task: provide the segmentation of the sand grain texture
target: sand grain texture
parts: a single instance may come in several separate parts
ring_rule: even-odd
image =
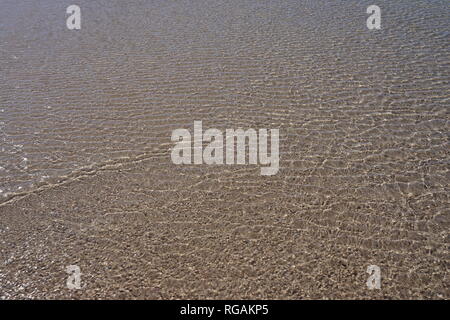
[[[376,1],[383,9],[382,31],[368,31],[365,24],[368,1],[151,1],[78,1],[83,13],[82,31],[69,32],[64,25],[65,2],[43,1],[35,4],[5,0],[2,5],[0,39],[1,80],[0,85],[0,194],[0,299],[36,298],[257,299],[310,299],[314,298],[359,299],[449,299],[449,232],[449,12],[448,1]],[[262,177],[258,166],[175,166],[170,160],[171,131],[180,127],[192,130],[193,121],[202,119],[204,128],[279,128],[281,167],[276,176]],[[66,289],[66,266],[80,266],[83,289],[74,291]],[[382,290],[368,290],[366,267],[373,264],[382,267]]]

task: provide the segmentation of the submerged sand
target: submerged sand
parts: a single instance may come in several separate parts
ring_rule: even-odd
[[[325,164],[308,170],[294,165],[275,178],[260,177],[258,168],[192,167],[183,169],[167,164],[167,153],[113,169],[106,168],[51,188],[35,192],[0,207],[1,219],[2,268],[1,275],[2,298],[142,298],[155,299],[182,298],[291,299],[314,298],[448,298],[447,266],[448,212],[441,204],[447,202],[448,192],[433,192],[399,183],[384,188],[368,187],[352,190],[315,187],[305,182],[311,179],[326,180],[325,172],[335,170]],[[372,263],[381,267],[382,289],[371,291],[366,288],[366,267]],[[82,289],[73,291],[66,288],[67,265],[78,265],[82,272]],[[294,178],[285,173],[294,171],[305,173]]]
[[[84,12],[81,32],[68,34],[60,14],[66,7],[43,1],[38,5],[4,1],[0,47],[2,63],[0,142],[0,193],[6,194],[0,204],[0,299],[30,298],[267,299],[349,298],[354,299],[449,299],[449,126],[448,1],[377,1],[383,11],[382,30],[368,31],[365,24],[367,4],[362,1],[238,1],[123,2],[78,2]],[[275,176],[261,176],[259,165],[173,165],[170,155],[172,131],[178,128],[192,129],[193,121],[203,121],[204,128],[280,129],[280,170]],[[66,285],[68,265],[80,266],[82,289],[70,291]],[[381,268],[381,290],[368,290],[366,269],[372,264]]]

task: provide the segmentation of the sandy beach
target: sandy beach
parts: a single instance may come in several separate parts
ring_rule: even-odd
[[[449,299],[450,154],[449,141],[449,1],[377,1],[383,11],[382,30],[373,31],[366,28],[368,1],[180,1],[175,3],[135,1],[78,1],[83,19],[81,30],[67,30],[65,8],[72,3],[48,1],[40,3],[5,1],[1,12],[0,49],[1,71],[0,104],[0,299]],[[203,121],[203,128],[279,129],[279,170],[272,176],[261,175],[259,164],[216,165],[175,165],[171,159],[171,133],[178,128],[193,130],[194,121]],[[68,290],[66,267],[73,264],[81,269],[81,289]],[[366,284],[370,264],[381,268],[381,289],[369,290]]]

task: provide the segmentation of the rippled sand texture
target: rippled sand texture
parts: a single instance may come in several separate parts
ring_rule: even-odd
[[[374,1],[94,1],[77,1],[82,11],[82,31],[68,31],[65,24],[67,1],[3,1],[0,7],[0,194],[0,298],[368,298],[449,298],[449,48],[449,1],[376,1],[382,9],[382,31],[368,31],[366,9]],[[170,161],[171,131],[177,128],[192,129],[193,120],[203,120],[203,128],[280,128],[281,168],[276,176],[262,177],[258,166],[176,166]],[[81,266],[83,289],[74,291],[66,289],[66,265]],[[366,267],[373,264],[381,266],[382,290],[368,291]]]

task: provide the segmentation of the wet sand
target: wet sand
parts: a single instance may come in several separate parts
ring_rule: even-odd
[[[79,1],[84,13],[82,31],[68,34],[60,14],[66,6],[44,1],[42,6],[6,2],[3,13],[8,32],[0,31],[0,55],[2,64],[0,143],[2,147],[0,175],[3,197],[0,204],[0,299],[34,298],[259,299],[310,299],[314,298],[359,299],[449,299],[449,291],[449,110],[448,2],[378,1],[383,10],[383,29],[374,33],[365,28],[367,2],[296,1],[253,3],[249,1],[221,1],[142,4],[113,2],[108,6]],[[260,176],[260,166],[173,165],[170,157],[172,129],[192,127],[194,120],[202,120],[205,128],[278,128],[280,132],[280,170],[275,176]],[[78,264],[82,273],[82,289],[68,290],[66,266]],[[381,267],[381,290],[367,290],[368,265]],[[32,20],[23,26],[18,16]]]

